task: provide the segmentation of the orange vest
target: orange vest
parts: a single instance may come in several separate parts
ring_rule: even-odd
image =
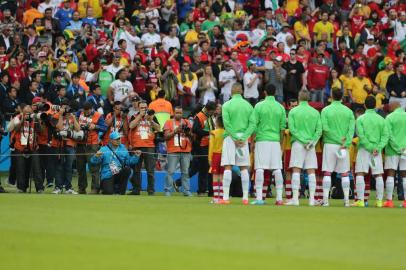
[[[187,153],[191,152],[192,148],[192,144],[190,139],[187,137],[179,134],[174,135],[170,140],[166,141],[167,151],[169,153]],[[172,133],[174,131],[176,127],[179,127],[181,123],[186,124],[191,128],[191,123],[187,120],[183,119],[180,121],[176,121],[173,119],[169,119],[171,120],[167,120],[164,126],[164,131],[168,130]]]
[[[124,133],[124,121],[126,121],[126,119],[123,120],[121,116],[113,118],[112,125],[111,125],[103,136],[102,140],[102,144],[105,146],[109,143],[109,138],[110,134],[114,131],[119,132],[121,135],[121,143],[125,145],[127,145],[127,138]],[[108,120],[114,117],[112,113],[110,113],[106,116],[105,120]]]
[[[15,138],[15,143],[14,145],[15,149],[21,152],[25,150],[34,151],[38,149],[37,139],[36,137],[37,135],[35,129],[35,124],[32,120],[31,122],[27,121],[23,121],[21,125],[20,130],[15,132],[13,138],[14,140]],[[17,116],[21,121],[21,116]]]
[[[90,125],[92,122],[95,126],[97,124],[101,116],[98,112],[93,112],[93,115],[86,117],[82,111],[79,117],[78,122],[81,127]],[[93,130],[89,130],[88,133],[87,141],[85,142],[78,142],[78,144],[96,145],[99,143],[98,132],[99,131]]]
[[[199,112],[196,116],[196,117],[198,120],[202,129],[204,129],[206,125],[206,121],[209,126],[210,126],[210,120],[203,112]],[[200,146],[205,147],[207,147],[209,144],[209,135],[208,135],[201,138]],[[213,129],[209,129],[211,130],[206,130],[209,132]]]
[[[146,147],[155,147],[154,138],[155,138],[155,134],[153,133],[151,128],[148,122],[143,119],[142,119],[135,128],[131,129],[130,132],[129,137],[130,141],[129,142],[131,147],[135,148]]]
[[[70,139],[69,138],[60,140],[54,137],[53,135],[52,139],[51,144],[52,147],[57,148],[64,147],[65,145],[69,146],[74,147],[76,146],[76,142],[74,140]],[[65,119],[64,122],[64,129],[67,130],[73,130],[74,123],[73,120],[69,119],[70,120]],[[59,115],[57,112],[53,117],[54,119],[59,120]]]

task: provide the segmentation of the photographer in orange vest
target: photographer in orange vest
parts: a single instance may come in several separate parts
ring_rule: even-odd
[[[91,190],[91,194],[98,194],[100,190],[100,170],[99,166],[90,163],[90,158],[99,150],[99,133],[105,133],[107,129],[103,116],[98,112],[93,110],[92,104],[89,102],[85,102],[82,110],[77,113],[78,122],[80,127],[84,134],[83,139],[77,141],[77,168],[79,177],[78,178],[79,194],[86,194],[86,189],[88,185],[87,180],[86,166],[88,164],[92,179]]]

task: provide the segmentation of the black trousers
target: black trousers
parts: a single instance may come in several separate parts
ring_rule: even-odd
[[[199,156],[197,157],[198,163],[198,174],[199,172],[198,181],[198,193],[206,193],[208,190],[208,172],[209,168],[208,157],[208,147],[199,147],[195,153]]]
[[[131,173],[131,169],[129,167],[125,167],[117,174],[110,178],[101,180],[101,190],[102,194],[106,195],[110,195],[115,194],[125,195],[128,181],[128,179]]]
[[[15,154],[20,155],[16,157],[16,168],[17,188],[25,193],[29,185],[30,177],[30,173],[31,171],[35,183],[36,191],[42,190],[44,189],[43,182],[41,176],[39,156],[34,154],[38,152],[31,152],[35,155],[27,155],[27,157],[23,156],[23,152],[17,151],[16,149]]]
[[[52,160],[53,156],[46,155],[51,153],[51,148],[47,145],[39,145],[38,153],[42,155],[39,156],[40,162],[41,175],[43,182],[46,178],[48,184],[54,182],[54,177],[55,177],[53,173],[54,170],[51,169]]]
[[[155,180],[154,176],[156,163],[155,156],[155,148],[151,148],[147,147],[149,148],[138,148],[135,150],[139,150],[143,152],[139,158],[139,162],[135,165],[134,169],[134,173],[131,179],[131,182],[133,186],[133,191],[138,192],[142,191],[141,190],[141,174],[142,164],[144,163],[147,174],[148,185],[147,186],[147,192],[154,192],[155,190],[154,188]]]

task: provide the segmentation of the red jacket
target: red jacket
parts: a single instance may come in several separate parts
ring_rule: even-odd
[[[314,64],[310,64],[308,68],[307,83],[308,89],[318,89],[316,90],[324,89],[329,78],[329,69],[328,67],[324,65]]]

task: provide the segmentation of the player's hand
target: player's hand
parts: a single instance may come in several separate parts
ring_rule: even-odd
[[[373,150],[373,154],[374,156],[378,156],[378,152],[375,148],[375,150]]]
[[[96,152],[95,156],[98,158],[102,156],[103,153],[101,151],[97,151],[99,152]]]

